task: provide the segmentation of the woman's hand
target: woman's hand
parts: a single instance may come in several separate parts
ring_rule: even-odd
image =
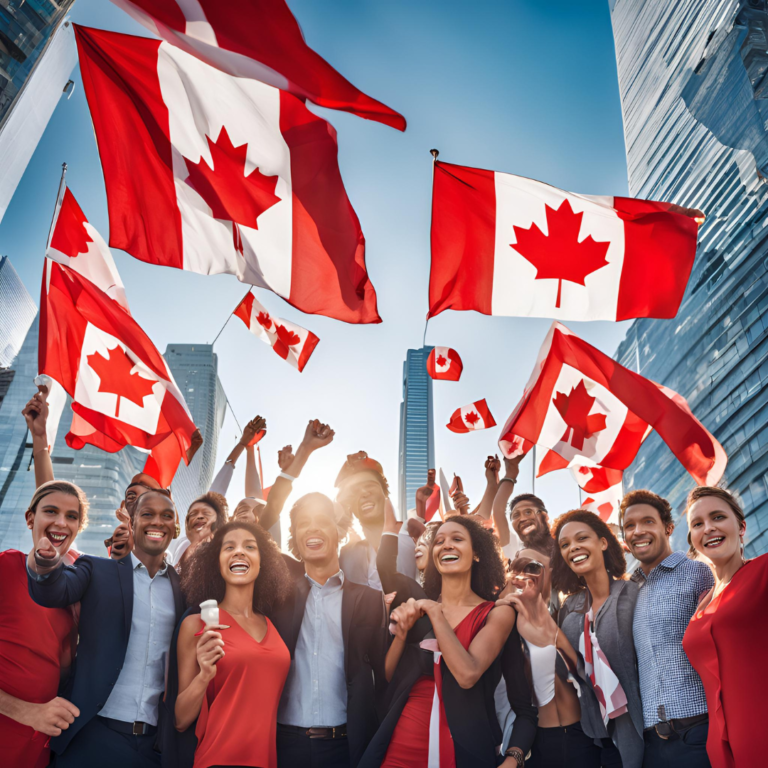
[[[390,615],[390,632],[398,639],[405,641],[408,633],[418,620],[425,613],[418,603],[431,602],[426,600],[415,601],[412,597],[407,602],[403,603],[393,610]]]
[[[545,647],[554,644],[558,629],[557,625],[552,618],[546,604],[534,585],[528,585],[521,594],[509,594],[497,601],[496,605],[509,605],[517,611],[517,628],[520,635],[528,642],[539,647]]]
[[[287,445],[278,451],[278,465],[281,471],[284,472],[289,468],[294,459],[292,445]]]
[[[207,683],[215,677],[217,669],[216,665],[219,659],[225,655],[224,648],[224,643],[221,633],[215,630],[222,629],[223,625],[215,624],[217,625],[208,625],[203,633],[198,640],[196,654],[201,678]]]

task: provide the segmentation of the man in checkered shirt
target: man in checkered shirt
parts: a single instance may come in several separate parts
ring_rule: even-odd
[[[670,540],[674,527],[670,503],[648,490],[635,490],[625,496],[620,506],[620,523],[624,539],[631,553],[640,563],[631,578],[641,586],[635,610],[633,628],[644,720],[644,768],[709,768],[710,764],[706,750],[708,727],[707,704],[701,680],[689,662],[682,646],[683,635],[700,599],[715,584],[712,572],[704,563],[688,559],[685,553],[672,551]]]

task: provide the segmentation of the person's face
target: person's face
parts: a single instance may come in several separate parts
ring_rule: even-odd
[[[126,507],[131,515],[132,514],[138,497],[152,489],[157,490],[161,489],[160,484],[152,477],[143,473],[140,473],[132,478],[131,482],[127,488],[124,497]]]
[[[186,520],[186,529],[187,535],[191,543],[198,543],[208,538],[212,533],[217,520],[217,516],[215,510],[207,504],[200,502],[195,502],[189,509]]]
[[[524,500],[517,503],[512,509],[510,515],[512,527],[515,532],[522,542],[535,533],[542,533],[549,532],[547,514],[541,510],[531,501]]]
[[[562,526],[557,544],[566,563],[576,575],[582,576],[600,569],[605,569],[603,553],[607,548],[608,544],[605,538],[598,537],[597,533],[587,524],[574,521]]]
[[[419,571],[422,572],[426,569],[429,558],[429,533],[425,531],[418,539],[415,546],[415,556],[416,566]]]
[[[688,510],[688,520],[692,546],[715,565],[726,562],[741,551],[741,540],[746,530],[746,524],[740,522],[732,510],[725,502],[714,496],[707,496],[696,501]]]
[[[293,537],[302,560],[306,563],[326,563],[337,555],[338,541],[338,532],[332,508],[327,504],[317,500],[308,500],[294,513],[293,530]]]
[[[34,512],[27,512],[26,519],[28,528],[32,531],[33,542],[36,548],[41,539],[46,536],[59,554],[64,555],[70,549],[79,531],[80,517],[80,509],[77,497],[60,491],[56,491],[48,494],[39,501]]]
[[[383,523],[384,517],[384,506],[386,499],[382,486],[372,472],[360,472],[347,479],[343,485],[339,500],[346,509],[359,519],[362,525],[374,525]]]
[[[220,569],[221,574],[227,584],[238,586],[252,583],[258,578],[260,571],[260,553],[256,539],[251,532],[243,529],[235,529],[228,532],[223,539],[219,557]]]
[[[534,550],[524,549],[519,551],[511,564],[511,568],[515,584],[529,584],[540,594],[546,597],[551,593],[551,570],[549,557]],[[543,568],[537,569],[536,563],[540,564]]]
[[[233,515],[233,519],[239,521],[253,523],[258,523],[258,509],[259,505],[254,501],[247,499],[243,499],[236,505]]]
[[[661,520],[658,510],[650,504],[640,503],[629,506],[625,511],[623,526],[624,539],[632,554],[640,563],[652,563],[659,559],[669,548],[669,537],[672,531],[666,529]]]
[[[432,551],[433,562],[438,571],[442,576],[463,574],[471,570],[474,560],[474,555],[469,531],[463,526],[457,523],[446,522],[436,531]]]
[[[170,498],[158,493],[151,493],[145,498],[138,498],[133,522],[134,530],[134,546],[151,556],[160,555],[166,550],[173,538],[175,531],[175,508]]]

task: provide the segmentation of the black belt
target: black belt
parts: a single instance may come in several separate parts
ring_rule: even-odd
[[[279,724],[278,722],[278,728],[286,732],[305,736],[311,739],[338,739],[347,737],[347,728],[346,724],[333,727],[312,727],[308,728]]]
[[[154,735],[157,731],[157,726],[138,721],[132,722],[127,722],[99,716],[100,720],[111,729],[122,734],[133,735]]]
[[[660,738],[664,739],[668,739],[673,732],[678,734],[692,727],[708,722],[708,713],[685,718],[673,719],[665,721],[661,721],[654,726],[644,729],[645,733],[655,731]]]

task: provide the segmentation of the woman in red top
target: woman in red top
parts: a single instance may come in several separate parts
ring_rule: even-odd
[[[219,605],[219,624],[203,626],[199,615],[190,615],[182,622],[177,645],[179,689],[175,704],[176,730],[185,731],[197,720],[195,731],[198,740],[193,768],[216,766],[254,766],[260,768],[276,768],[276,728],[278,704],[290,666],[290,652],[267,616],[288,594],[290,577],[279,550],[266,532],[256,524],[234,521],[218,529],[211,542],[201,544],[182,572],[182,588],[190,606],[213,598]]]
[[[18,768],[44,768],[50,761],[49,738],[58,735],[72,723],[79,714],[77,707],[57,695],[61,682],[67,675],[76,641],[76,621],[71,609],[50,609],[39,606],[29,597],[26,566],[27,554],[14,550],[0,551],[0,582],[2,589],[0,600],[0,743],[1,764]],[[25,514],[27,523],[32,532],[34,552],[46,538],[57,552],[72,554],[70,548],[79,532],[87,523],[88,501],[80,488],[66,481],[51,481],[40,486],[36,491]]]
[[[715,586],[702,600],[690,621],[683,642],[684,649],[704,685],[709,714],[708,754],[713,768],[741,768],[766,764],[765,738],[759,726],[759,713],[765,711],[765,696],[768,689],[768,673],[764,661],[768,624],[768,555],[763,555],[752,560],[744,560],[744,541],[746,522],[742,509],[731,494],[720,488],[702,486],[691,490],[687,503],[690,545],[713,564],[715,572]]]

